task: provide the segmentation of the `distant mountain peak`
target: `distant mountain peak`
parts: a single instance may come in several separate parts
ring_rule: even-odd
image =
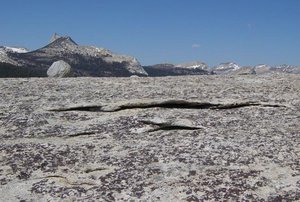
[[[60,37],[56,37],[56,40],[54,36],[53,39],[55,39],[55,40],[44,47],[45,48],[64,49],[72,50],[78,47],[78,45],[71,37],[67,36],[62,36],[64,37],[58,36]]]
[[[116,54],[106,49],[89,46],[84,46],[78,45],[70,36],[61,36],[56,33],[55,32],[51,38],[50,43],[43,47],[30,52],[15,48],[0,47],[0,71],[1,69],[1,63],[5,63],[11,65],[10,69],[7,75],[12,74],[12,76],[20,75],[25,76],[46,76],[46,72],[51,64],[56,61],[63,60],[70,64],[74,71],[74,76],[128,76],[135,75],[146,76],[148,75],[136,58],[129,56]],[[20,72],[18,68],[23,68]]]
[[[61,37],[62,41],[66,42],[70,44],[76,45],[77,46],[78,45],[71,37],[67,36],[65,37]]]
[[[62,37],[56,33],[54,33],[51,37],[49,43],[51,43],[60,38]]]
[[[55,33],[54,33],[51,38],[49,42],[49,45],[55,42],[58,43],[67,43],[71,45],[79,45],[69,36],[60,36],[59,34]]]

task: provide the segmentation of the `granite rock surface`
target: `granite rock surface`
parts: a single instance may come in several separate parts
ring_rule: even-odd
[[[61,77],[59,78],[65,77],[69,77],[71,74],[71,66],[67,63],[62,60],[58,61],[57,61],[52,64],[47,71],[47,72],[48,77]]]
[[[257,76],[253,75],[235,76],[220,76],[210,75],[155,78],[42,78],[0,79],[0,195],[2,201],[283,201],[300,201],[300,75],[277,75]]]

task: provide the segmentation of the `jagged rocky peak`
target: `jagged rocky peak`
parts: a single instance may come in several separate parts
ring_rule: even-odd
[[[60,38],[62,37],[56,33],[54,33],[50,39],[49,43],[51,43]]]
[[[59,35],[55,33],[52,37],[51,36],[50,43],[45,47],[50,48],[62,48],[66,49],[70,48],[73,49],[77,46],[79,45],[69,36],[59,36]]]
[[[59,41],[70,41],[72,43],[77,45],[77,43],[69,36],[62,36],[56,33],[54,33],[51,37],[49,43],[49,44],[54,42],[59,39],[62,39]]]

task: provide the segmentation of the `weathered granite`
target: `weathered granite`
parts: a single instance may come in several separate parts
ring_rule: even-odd
[[[300,75],[270,75],[264,76],[246,75],[244,76],[195,76],[152,78],[58,78],[0,79],[0,195],[2,201],[223,201],[291,201],[300,200]]]
[[[62,60],[58,61],[57,61],[52,64],[47,71],[47,73],[48,77],[67,77],[71,76],[71,66],[69,64]]]

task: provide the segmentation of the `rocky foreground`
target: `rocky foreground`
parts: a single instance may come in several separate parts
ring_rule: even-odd
[[[75,78],[55,79],[43,78],[21,79],[0,79],[0,184],[1,201],[220,201],[224,200],[255,201],[300,201],[300,75],[279,75],[259,76],[251,75],[247,76],[205,76],[146,78]]]

